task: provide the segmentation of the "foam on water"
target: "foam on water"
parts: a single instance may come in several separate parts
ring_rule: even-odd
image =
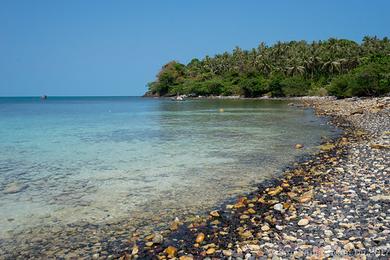
[[[320,137],[334,134],[334,129],[326,125],[324,119],[316,118],[310,110],[291,108],[281,101],[237,100],[195,100],[180,102],[156,99],[102,97],[98,98],[50,98],[44,101],[34,98],[0,98],[0,238],[37,225],[59,225],[78,221],[99,222],[131,216],[135,211],[150,210],[157,213],[161,210],[180,205],[197,208],[206,205],[212,205],[235,194],[250,191],[257,182],[274,174],[298,155],[308,151],[320,142]],[[12,184],[29,186],[19,192],[10,194],[3,192]],[[305,143],[305,149],[297,151],[293,148],[295,143]]]

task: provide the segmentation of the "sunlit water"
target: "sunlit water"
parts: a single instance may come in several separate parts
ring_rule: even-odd
[[[158,99],[104,97],[98,98],[50,98],[44,101],[37,98],[0,98],[0,237],[9,236],[13,232],[41,225],[60,225],[82,220],[95,223],[124,218],[130,219],[135,212],[150,211],[157,213],[168,208],[193,207],[196,212],[197,207],[216,204],[230,196],[252,190],[258,182],[277,173],[284,166],[293,161],[296,156],[309,151],[320,142],[322,136],[329,136],[335,133],[325,121],[314,116],[312,111],[289,107],[286,102],[278,101],[243,100],[195,100],[180,102]],[[5,193],[11,185],[25,188],[15,193]],[[305,143],[305,149],[299,151],[293,148],[296,143]]]

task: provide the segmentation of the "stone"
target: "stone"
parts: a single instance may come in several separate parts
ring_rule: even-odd
[[[285,240],[294,242],[298,239],[296,237],[285,234],[284,233],[283,237]]]
[[[251,231],[246,231],[240,234],[243,239],[245,239],[249,238],[253,236]]]
[[[270,227],[267,225],[263,225],[261,228],[262,231],[266,231],[265,232],[270,230]]]
[[[216,250],[216,249],[212,247],[212,248],[207,249],[206,254],[209,255],[214,254]]]
[[[228,257],[232,256],[233,253],[232,250],[222,250],[223,255]]]
[[[329,237],[333,236],[333,232],[330,230],[325,230],[324,232],[325,236]]]
[[[370,197],[370,200],[372,200],[376,202],[381,201],[390,201],[390,195],[378,195]]]
[[[170,230],[173,231],[178,230],[179,226],[179,222],[177,221],[173,221],[171,225],[170,226]]]
[[[92,259],[93,259],[95,260],[99,258],[99,254],[97,253],[96,253],[92,255]]]
[[[251,214],[256,214],[256,212],[253,208],[249,208],[251,209],[248,209],[248,213]]]
[[[13,183],[8,184],[3,191],[4,194],[12,194],[20,192],[24,190],[29,186],[25,184],[21,184],[17,182],[13,182]]]
[[[258,245],[253,244],[245,246],[250,250],[252,251],[256,251],[260,250],[260,246]]]
[[[135,245],[132,249],[132,255],[136,255],[139,251],[139,250],[138,246]]]
[[[155,233],[153,238],[152,241],[154,244],[162,244],[164,239],[162,235],[158,233]]]
[[[277,225],[276,224],[275,228],[280,231],[284,230],[283,229],[283,226]]]
[[[210,215],[214,217],[219,217],[220,215],[218,211],[216,210],[212,211],[211,210]]]
[[[275,204],[273,208],[275,209],[273,210],[282,211],[283,211],[283,205],[280,203],[276,204]]]
[[[203,233],[199,233],[196,237],[195,242],[198,243],[202,243],[203,242],[205,238],[205,234]]]
[[[326,143],[328,144],[324,144],[319,147],[320,149],[321,150],[326,152],[328,151],[332,151],[330,150],[334,149],[335,145],[330,143]]]
[[[272,196],[276,196],[277,195],[283,191],[283,188],[279,186],[278,187],[271,189],[268,191],[268,195]]]
[[[302,144],[296,144],[295,147],[295,149],[300,149],[304,147]]]
[[[304,203],[311,201],[314,195],[314,191],[313,190],[309,190],[311,191],[306,192],[299,198],[299,202]]]
[[[144,244],[148,247],[154,246],[152,245],[155,243],[152,242],[147,242]]]
[[[183,256],[181,256],[180,255],[179,260],[191,260],[195,259],[191,256],[187,255]]]
[[[347,251],[351,251],[351,250],[355,249],[355,247],[353,243],[351,242],[348,243],[344,245],[344,249]]]
[[[175,257],[176,253],[177,255],[177,250],[176,248],[172,246],[168,246],[165,250],[165,252],[168,256],[169,257]]]
[[[374,143],[370,144],[370,147],[374,149],[390,149],[390,145],[379,144],[377,143]]]
[[[305,218],[304,218],[300,220],[299,219],[298,225],[301,226],[306,226],[309,222],[309,220]]]

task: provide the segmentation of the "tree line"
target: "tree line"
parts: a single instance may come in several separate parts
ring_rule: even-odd
[[[248,97],[258,97],[266,95],[270,97],[316,95],[320,96],[333,95],[340,97],[361,96],[376,96],[390,93],[390,42],[387,37],[381,38],[365,36],[360,44],[351,40],[330,38],[324,41],[314,41],[310,43],[303,41],[277,42],[271,46],[261,42],[257,48],[246,50],[236,47],[231,53],[227,52],[211,57],[207,56],[202,59],[192,59],[187,65],[172,61],[164,65],[154,81],[148,84],[148,91],[145,95],[156,96],[172,96],[181,94],[206,96],[211,95],[238,95]]]

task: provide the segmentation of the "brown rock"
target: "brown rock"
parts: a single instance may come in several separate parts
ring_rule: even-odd
[[[369,147],[376,149],[390,149],[390,145],[378,144],[374,143],[369,145],[371,146]]]
[[[168,246],[165,250],[165,252],[168,256],[169,257],[175,257],[176,253],[177,253],[177,249],[176,248],[172,246]]]
[[[269,190],[268,193],[270,196],[275,196],[282,192],[283,190],[283,188],[279,186],[275,188]]]
[[[139,251],[139,250],[138,246],[135,245],[132,249],[132,255],[136,255]]]
[[[206,254],[209,255],[214,254],[216,250],[214,249],[216,248],[209,248],[208,250],[207,248]]]
[[[250,208],[249,210],[248,208],[248,213],[251,214],[256,214],[256,211],[254,209]]]
[[[192,260],[195,259],[191,256],[181,256],[180,255],[179,260]]]
[[[198,243],[202,243],[203,242],[205,238],[205,234],[203,233],[199,233],[196,238],[195,242]]]
[[[214,217],[219,217],[220,215],[218,211],[216,210],[212,211],[211,210],[210,215]]]
[[[228,256],[226,257],[232,256],[233,253],[232,250],[223,250],[222,252],[224,256]]]
[[[335,146],[334,144],[328,143],[326,144],[324,144],[319,147],[321,149],[319,150],[326,151],[331,151]]]
[[[170,227],[170,230],[173,231],[177,230],[179,227],[179,222],[176,221],[172,222],[172,223]]]
[[[309,220],[305,218],[304,218],[300,220],[299,219],[298,224],[300,226],[306,226],[309,222]]]
[[[312,190],[309,191],[305,193],[299,198],[299,202],[304,203],[308,202],[308,201],[312,200],[312,199],[314,195],[314,191]]]

